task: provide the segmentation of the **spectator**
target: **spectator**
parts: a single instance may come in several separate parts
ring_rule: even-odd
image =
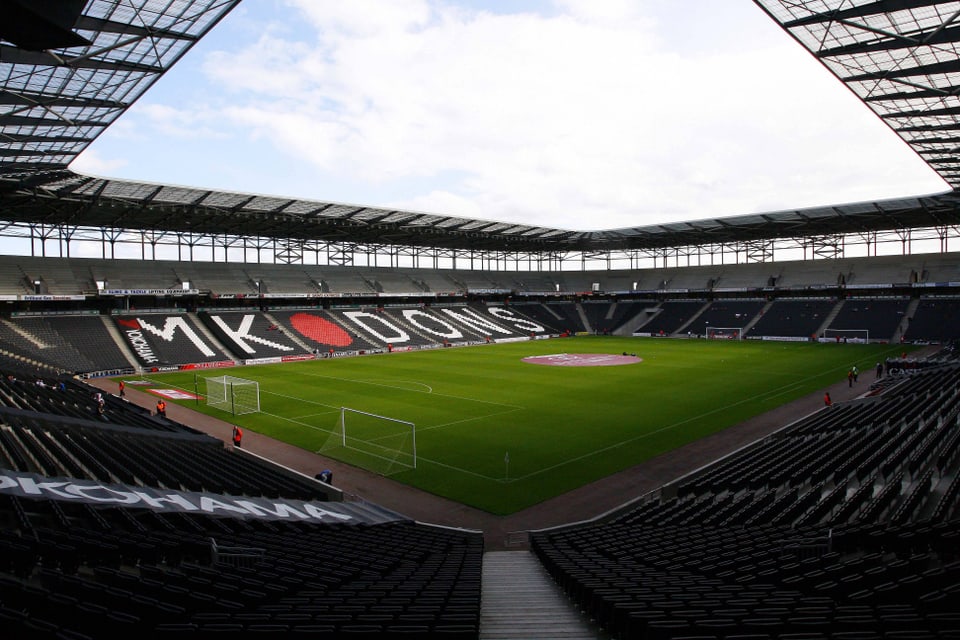
[[[166,403],[162,398],[158,400],[156,407],[156,415],[163,417],[166,417]]]
[[[233,430],[232,436],[233,444],[235,448],[241,448],[242,444],[242,440],[243,434],[242,429],[238,426],[234,425]]]
[[[825,406],[831,406],[832,404],[832,400],[829,392],[827,390],[824,395],[824,402]]]
[[[121,379],[118,384],[119,384],[119,397],[124,399],[125,395],[125,382]]]
[[[876,362],[876,378],[881,378],[883,374],[883,366],[880,362]]]
[[[332,485],[333,476],[332,471],[328,470],[323,470],[315,476],[316,479],[328,485]]]

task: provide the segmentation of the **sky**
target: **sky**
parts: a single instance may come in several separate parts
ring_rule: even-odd
[[[396,209],[576,230],[601,230],[937,193],[949,187],[853,94],[750,0],[473,0],[244,0],[73,162],[70,168],[88,175]]]

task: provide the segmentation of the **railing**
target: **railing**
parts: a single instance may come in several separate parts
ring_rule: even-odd
[[[214,538],[210,537],[211,558],[212,564],[226,564],[235,567],[252,567],[263,558],[266,552],[265,548],[253,547],[227,546],[219,546]]]

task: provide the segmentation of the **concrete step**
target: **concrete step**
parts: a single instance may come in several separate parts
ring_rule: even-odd
[[[575,606],[552,579],[537,558],[530,551],[498,551],[484,553],[480,636],[480,640],[543,639],[572,640],[606,640],[610,637]]]

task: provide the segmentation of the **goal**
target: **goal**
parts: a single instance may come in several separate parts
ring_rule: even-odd
[[[382,475],[387,475],[417,468],[416,437],[416,425],[412,422],[398,419],[341,406],[336,426],[324,445],[317,453],[325,453],[332,454]]]
[[[706,339],[723,339],[742,340],[743,331],[741,327],[718,327],[706,326]]]
[[[260,402],[259,383],[255,381],[231,376],[205,377],[206,394],[206,405],[237,415],[260,412]]]
[[[869,343],[869,330],[865,329],[836,329],[826,328],[823,333],[823,337],[825,341],[842,342]]]

